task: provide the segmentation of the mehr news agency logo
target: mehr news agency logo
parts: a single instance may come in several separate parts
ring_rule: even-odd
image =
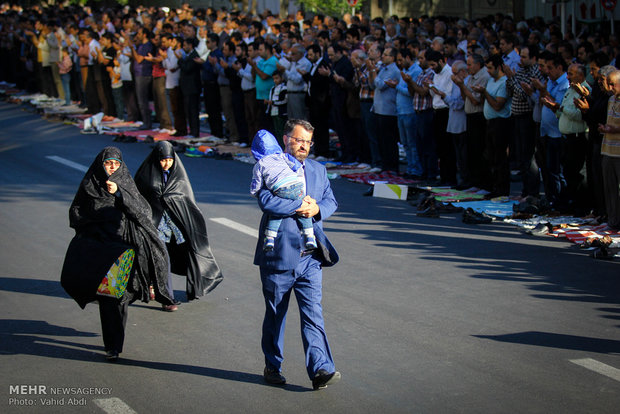
[[[9,385],[9,394],[8,405],[19,406],[84,406],[87,404],[87,396],[104,395],[111,395],[112,388],[104,387],[52,387],[40,385]]]

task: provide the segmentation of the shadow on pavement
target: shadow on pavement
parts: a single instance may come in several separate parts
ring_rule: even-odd
[[[38,320],[0,319],[0,355],[32,355],[51,358],[109,364],[104,360],[102,346],[86,344],[50,338],[46,336],[81,337],[98,337],[98,333],[78,331],[72,328],[54,325]],[[132,366],[156,370],[190,374],[226,380],[270,386],[264,383],[262,375],[253,374],[244,372],[174,363],[126,359],[121,357],[115,365]],[[308,392],[312,389],[296,385],[288,384],[280,388],[287,391],[298,392]]]
[[[24,278],[4,277],[0,277],[0,290],[9,292],[26,293],[55,297],[70,298],[70,296],[65,292],[60,283],[60,280],[48,280]]]
[[[525,332],[501,335],[473,335],[475,338],[488,339],[496,341],[527,345],[548,347],[555,348],[590,352],[606,354],[620,354],[620,341],[605,339],[543,332],[533,331]]]

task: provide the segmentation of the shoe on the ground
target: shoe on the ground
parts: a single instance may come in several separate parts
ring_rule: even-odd
[[[305,248],[308,250],[315,249],[318,247],[316,237],[313,235],[307,235],[306,237],[305,244]]]
[[[469,224],[487,224],[492,222],[493,218],[484,213],[480,213],[475,211],[471,208],[467,208],[463,213],[462,222]]]
[[[178,305],[176,304],[173,304],[169,305],[162,305],[162,311],[169,312],[173,312],[178,310]]]
[[[107,350],[105,356],[107,361],[112,362],[114,362],[118,360],[119,356],[119,352],[114,350]]]
[[[275,238],[266,236],[264,240],[263,250],[266,251],[272,251],[275,247]]]
[[[614,254],[609,251],[610,250],[605,247],[601,247],[592,251],[591,256],[596,259],[605,260],[613,260]]]
[[[312,380],[313,389],[315,390],[324,389],[329,385],[333,384],[337,382],[341,379],[341,374],[337,371],[332,372],[330,373],[324,369],[320,369]]]
[[[263,377],[265,381],[266,382],[270,384],[277,385],[283,385],[287,382],[285,378],[278,370],[265,367],[264,370]]]
[[[418,206],[418,211],[422,211],[427,209],[431,207],[436,208],[436,202],[437,204],[435,197],[426,193],[425,192],[424,197],[424,198],[419,201]]]
[[[439,211],[434,207],[436,206],[430,206],[418,212],[415,214],[419,217],[438,218],[440,217]]]
[[[545,236],[551,233],[553,229],[552,225],[549,223],[539,223],[537,226],[530,230],[527,230],[526,233],[529,234],[536,236]]]
[[[463,207],[459,207],[454,205],[451,203],[436,202],[436,207],[439,212],[450,213],[456,213],[461,212],[465,209]]]

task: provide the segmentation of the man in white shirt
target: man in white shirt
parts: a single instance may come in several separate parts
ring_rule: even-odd
[[[437,155],[440,161],[440,184],[445,185],[456,185],[456,159],[454,147],[450,135],[446,132],[449,116],[449,107],[443,99],[451,93],[453,84],[452,78],[452,68],[446,63],[444,55],[441,52],[429,51],[426,56],[429,66],[435,72],[433,83],[430,87],[430,93],[432,97],[432,104],[434,111],[433,125],[435,142],[437,151]]]
[[[123,39],[124,41],[124,46],[118,57],[121,68],[121,76],[123,95],[123,102],[127,112],[127,121],[132,122],[138,121],[140,117],[138,108],[134,82],[131,68],[132,58],[132,51],[129,45],[129,37]]]
[[[247,53],[248,55],[244,65],[237,70],[237,74],[242,78],[241,85],[244,96],[244,109],[248,130],[248,139],[251,141],[256,133],[259,129],[259,122],[260,118],[258,102],[256,98],[255,75],[252,70],[252,65],[248,62],[252,60],[257,63],[261,60],[258,50],[258,43],[250,43],[247,47]]]
[[[289,119],[299,119],[308,120],[307,108],[305,102],[305,94],[307,90],[307,85],[300,72],[309,72],[312,67],[312,63],[304,56],[305,50],[301,44],[296,44],[291,47],[289,55],[290,65],[285,70],[285,74],[287,81],[287,96],[288,98],[287,111]]]
[[[167,50],[160,52],[164,59],[161,63],[165,70],[166,80],[165,85],[169,98],[174,121],[175,136],[187,136],[187,123],[184,110],[183,98],[179,86],[180,72],[178,64],[178,59],[182,56],[181,45],[176,37],[171,34],[163,34],[161,38],[162,46]]]

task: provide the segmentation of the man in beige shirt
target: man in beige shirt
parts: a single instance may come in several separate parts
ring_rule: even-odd
[[[474,87],[481,86],[485,87],[490,77],[485,65],[484,58],[478,54],[474,54],[467,57],[467,68],[470,76],[464,81],[458,79],[454,82],[460,88],[462,96],[465,102],[464,110],[465,110],[467,122],[467,148],[468,158],[467,163],[469,171],[467,175],[471,178],[472,184],[480,188],[490,188],[490,169],[487,162],[484,158],[486,127],[486,121],[483,113],[484,97],[479,93],[474,91]]]
[[[608,225],[615,230],[620,230],[620,71],[615,71],[608,76],[607,82],[613,86],[613,91],[614,95],[610,97],[608,105],[607,118],[607,124],[599,126],[599,131],[604,134],[601,150],[602,158],[602,169],[606,208],[608,217]]]

